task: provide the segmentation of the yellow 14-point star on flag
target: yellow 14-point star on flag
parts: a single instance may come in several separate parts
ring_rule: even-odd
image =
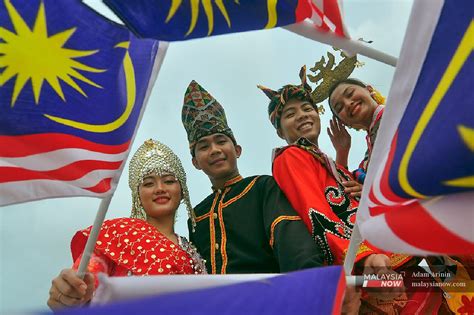
[[[68,29],[48,37],[45,9],[44,4],[40,4],[34,25],[31,29],[9,0],[4,0],[16,34],[0,26],[0,39],[4,40],[0,44],[0,68],[6,68],[0,75],[0,87],[16,76],[15,83],[10,104],[13,107],[20,93],[27,82],[31,79],[35,101],[38,105],[43,84],[45,79],[64,102],[65,97],[59,81],[60,79],[87,98],[86,94],[74,79],[78,80],[101,89],[101,86],[95,83],[77,71],[79,70],[98,73],[106,71],[88,66],[74,59],[80,57],[90,56],[98,52],[98,50],[81,51],[63,47],[77,28]]]

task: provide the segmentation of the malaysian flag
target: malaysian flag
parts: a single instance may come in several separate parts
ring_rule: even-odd
[[[474,91],[472,83],[474,64],[473,54],[474,26],[472,19],[472,0],[448,1],[426,1],[418,0],[414,5],[399,61],[375,146],[357,218],[362,236],[376,246],[390,251],[421,255],[432,254],[474,254]]]
[[[349,38],[350,37],[344,23],[342,14],[342,10],[337,0],[311,0],[312,14],[311,19],[315,24],[318,29],[323,32],[332,32],[337,36]]]
[[[104,197],[112,194],[116,186],[141,115],[158,48],[158,42],[150,40],[138,40],[127,29],[105,19],[79,1],[31,0],[2,0],[0,7],[0,206],[44,198],[71,196],[83,196]]]
[[[164,2],[160,0],[105,0],[105,2],[129,28],[142,37],[152,38],[169,41],[184,40],[222,34],[241,32],[247,31],[274,28],[301,22],[310,17],[315,23],[315,29],[325,32],[330,30],[340,36],[346,36],[337,0],[283,0],[277,1],[273,0],[257,1],[246,0],[224,1],[211,0],[207,1],[185,1],[175,0]]]

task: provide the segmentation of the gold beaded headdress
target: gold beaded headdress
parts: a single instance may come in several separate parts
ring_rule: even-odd
[[[194,214],[190,200],[189,193],[186,182],[186,175],[180,160],[170,148],[163,144],[153,139],[148,139],[138,149],[130,160],[129,171],[129,184],[132,194],[132,210],[131,217],[146,220],[146,214],[139,197],[139,186],[143,183],[143,179],[150,174],[154,174],[159,176],[170,173],[174,175],[181,185],[182,199],[186,206],[189,217],[195,227]]]

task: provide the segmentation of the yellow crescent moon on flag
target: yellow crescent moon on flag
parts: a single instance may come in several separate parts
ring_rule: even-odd
[[[121,127],[128,119],[135,103],[136,93],[136,86],[134,69],[132,61],[128,50],[130,42],[121,42],[114,47],[117,48],[124,48],[126,51],[123,61],[123,67],[125,75],[126,89],[127,101],[125,110],[120,117],[113,121],[105,124],[90,124],[67,119],[50,115],[44,114],[44,116],[58,123],[78,129],[96,133],[102,133],[111,132]]]
[[[421,199],[429,198],[419,192],[410,184],[408,171],[410,160],[425,129],[451,85],[456,78],[463,66],[470,56],[474,46],[472,42],[474,35],[474,22],[471,22],[460,42],[450,62],[436,88],[422,113],[418,122],[415,127],[401,160],[398,175],[401,188],[409,195]],[[470,176],[465,179],[464,183],[469,187],[473,187],[472,181],[474,177]],[[465,130],[463,133],[466,134]]]

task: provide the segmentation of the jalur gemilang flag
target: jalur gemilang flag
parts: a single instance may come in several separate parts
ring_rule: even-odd
[[[429,1],[419,0],[414,3],[412,12],[392,86],[371,161],[357,220],[363,237],[379,247],[395,252],[418,254],[446,253],[451,254],[472,254],[474,250],[474,102],[473,68],[474,24],[472,20],[472,0],[448,1],[437,0]]]
[[[142,111],[158,48],[158,42],[151,40],[138,40],[127,29],[105,19],[77,0],[66,1],[46,0],[0,0],[0,206],[37,199],[67,196],[86,196],[103,197],[111,195],[116,186]]]
[[[170,1],[154,0],[104,0],[111,10],[132,30],[138,35],[143,37],[169,41],[177,41],[238,32],[275,28],[302,22],[306,19],[314,20],[313,28],[314,32],[332,32],[340,37],[348,37],[344,27],[340,8],[338,0],[247,0],[219,1],[215,0],[201,1],[188,1],[174,0]]]

